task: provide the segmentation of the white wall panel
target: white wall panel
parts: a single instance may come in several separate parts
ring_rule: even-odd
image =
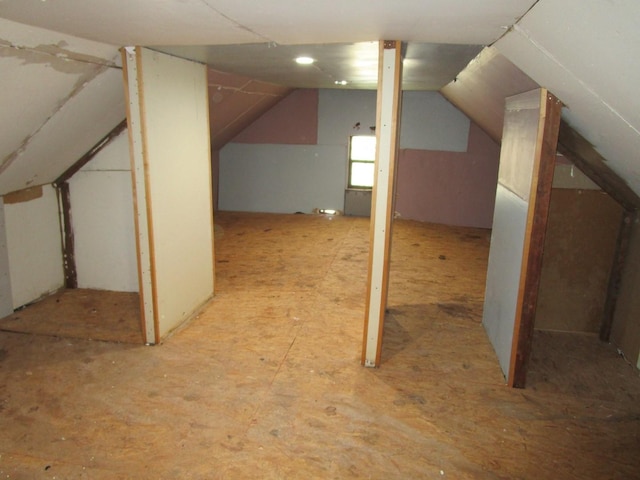
[[[138,47],[137,81],[140,92],[144,148],[144,169],[147,183],[142,185],[146,194],[146,205],[138,205],[138,209],[146,208],[149,214],[147,224],[137,227],[148,229],[149,233],[155,310],[156,340],[163,337],[189,317],[195,310],[213,295],[213,231],[210,152],[206,66]]]
[[[64,286],[64,279],[60,225],[56,192],[49,184],[43,188],[43,195],[39,198],[19,203],[5,205],[5,217],[11,281],[14,308],[20,307]]]
[[[75,241],[75,253],[78,287],[120,291],[136,292],[139,290],[136,257],[132,188],[127,133],[124,132],[103,149],[94,159],[69,180],[72,218]]]

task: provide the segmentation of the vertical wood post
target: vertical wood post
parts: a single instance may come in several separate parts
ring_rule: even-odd
[[[622,278],[622,273],[629,246],[633,222],[636,214],[635,210],[625,209],[623,213],[619,230],[615,252],[609,278],[609,282],[600,331],[600,341],[608,342],[610,339],[614,315]]]
[[[71,202],[69,184],[66,180],[57,185],[60,195],[60,204],[62,212],[64,237],[63,248],[63,263],[65,279],[65,287],[71,289],[77,288],[77,272],[75,258],[75,243],[71,213]]]
[[[556,97],[542,89],[541,93],[540,112],[534,156],[534,165],[531,183],[531,189],[522,262],[522,270],[517,304],[515,332],[513,342],[510,373],[508,382],[511,387],[524,388],[531,351],[538,294],[542,270],[542,259],[547,226],[555,164],[558,136],[562,105]]]
[[[152,267],[153,247],[153,239],[150,234],[151,228],[150,207],[147,202],[148,194],[148,180],[145,171],[146,153],[144,147],[144,139],[145,135],[143,122],[142,91],[139,82],[139,72],[141,68],[139,60],[140,48],[126,47],[121,50],[122,58],[130,153],[133,193],[138,270],[141,318],[141,325],[145,343],[154,344],[159,342],[158,320],[156,315],[157,306]]]
[[[383,330],[388,288],[395,181],[395,168],[397,159],[401,82],[401,67],[402,45],[400,41],[385,41],[380,43],[377,103],[377,121],[376,125],[377,145],[371,218],[367,289],[362,357],[362,365],[369,367],[376,367],[380,365]]]

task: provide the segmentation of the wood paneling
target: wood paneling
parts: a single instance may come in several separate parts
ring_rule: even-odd
[[[553,189],[552,193],[547,234],[545,241],[541,281],[535,321],[535,329],[588,333],[598,333],[604,313],[608,282],[622,211],[621,207],[604,192],[597,190]]]
[[[505,98],[532,90],[539,86],[530,78],[493,47],[486,47],[454,80],[441,89],[442,95],[457,107],[476,123],[497,142],[501,142],[503,130]]]

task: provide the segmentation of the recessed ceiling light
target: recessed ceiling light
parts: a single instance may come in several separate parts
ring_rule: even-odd
[[[336,80],[334,83],[337,85],[341,85],[343,86],[348,84],[349,83],[345,80]]]
[[[300,56],[295,59],[296,63],[300,64],[301,65],[309,65],[314,63],[316,61],[313,58],[305,56]]]

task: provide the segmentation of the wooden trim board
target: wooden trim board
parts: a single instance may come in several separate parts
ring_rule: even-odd
[[[531,351],[538,292],[542,270],[542,260],[552,188],[559,126],[562,106],[559,100],[543,89],[540,93],[540,112],[535,150],[534,163],[524,248],[521,277],[517,307],[509,378],[508,382],[510,386],[524,388],[527,369]]]
[[[157,310],[153,285],[152,262],[152,244],[150,224],[148,219],[149,209],[147,202],[147,177],[144,164],[144,127],[142,123],[142,93],[138,84],[139,48],[127,47],[121,50],[122,56],[123,70],[129,139],[133,191],[136,241],[142,330],[145,343],[150,344],[159,342],[157,320],[154,315]]]
[[[377,99],[377,121],[376,128],[377,144],[375,176],[372,203],[369,256],[362,357],[362,364],[367,367],[375,367],[380,366],[385,311],[388,291],[390,255],[395,183],[395,167],[397,159],[401,84],[401,53],[402,45],[400,41],[380,41],[378,98]]]

